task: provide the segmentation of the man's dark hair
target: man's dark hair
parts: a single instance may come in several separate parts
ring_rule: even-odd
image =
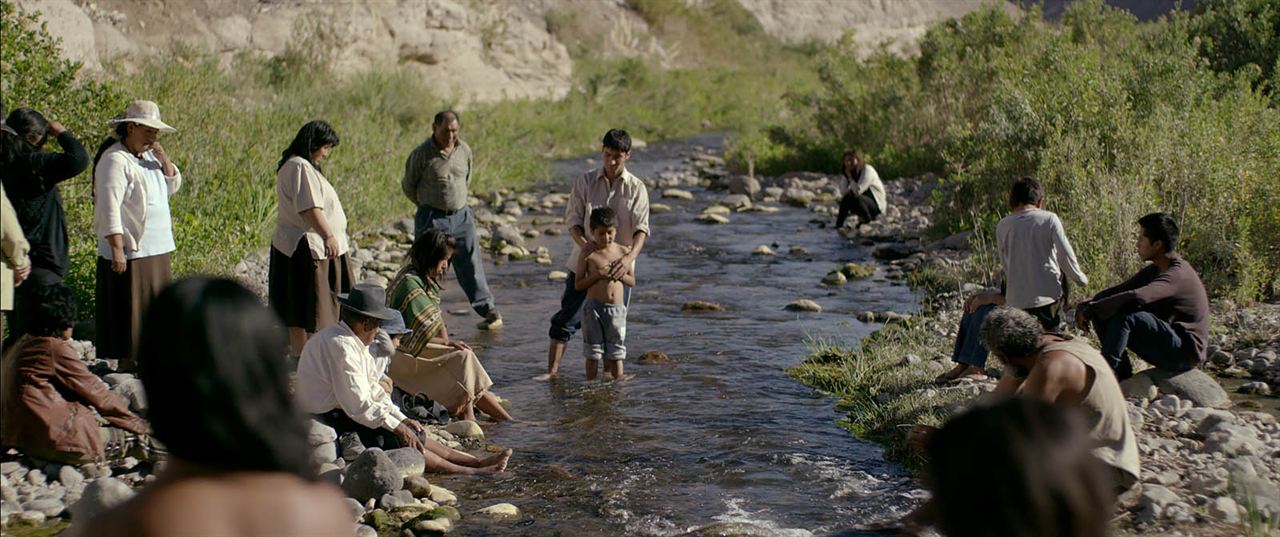
[[[625,130],[619,129],[610,129],[604,136],[602,141],[603,147],[626,153],[630,151],[632,144],[632,140],[630,136]]]
[[[452,255],[456,251],[457,243],[456,239],[446,232],[438,228],[432,228],[421,235],[415,240],[409,252],[409,258],[412,262],[414,271],[424,279],[428,277],[427,271],[434,267],[439,261]]]
[[[1150,242],[1161,241],[1166,253],[1174,253],[1180,235],[1179,227],[1175,220],[1166,213],[1150,213],[1138,219],[1137,223],[1142,229],[1142,233]]]
[[[139,375],[151,404],[148,417],[157,437],[172,455],[195,464],[224,471],[285,472],[313,480],[306,426],[289,393],[284,355],[288,342],[280,319],[253,294],[238,283],[225,279],[189,278],[169,286],[152,301],[144,316],[137,352]]]
[[[1001,361],[1006,363],[1011,359],[1026,357],[1035,353],[1041,348],[1041,340],[1044,330],[1040,322],[1028,313],[1018,308],[1003,306],[992,309],[980,328],[980,338],[985,347]]]
[[[614,227],[616,226],[616,213],[611,207],[597,207],[592,210],[590,214],[589,219],[591,229]]]
[[[1043,201],[1045,195],[1045,191],[1043,187],[1038,181],[1031,177],[1022,177],[1013,183],[1009,196],[1009,203],[1010,207],[1018,207],[1026,205],[1034,205]]]
[[[460,116],[455,110],[445,110],[437,113],[433,118],[432,127],[435,128],[447,122],[457,121],[461,128],[461,121]]]
[[[326,145],[338,146],[340,141],[339,136],[330,124],[323,120],[314,120],[304,125],[299,131],[291,143],[283,152],[277,167],[277,171],[292,157],[297,156],[306,160],[319,170],[321,165],[311,160],[314,152]]]
[[[25,331],[32,336],[43,337],[57,337],[74,324],[78,314],[76,300],[71,290],[59,283],[51,286],[38,286],[28,291],[18,287],[18,291],[27,293],[22,302],[22,314],[26,322]]]
[[[979,406],[952,419],[932,436],[926,448],[930,467],[928,479],[937,510],[939,528],[946,535],[1082,537],[1105,535],[1115,504],[1114,484],[1104,463],[1092,455],[1086,417],[1076,408],[1051,404],[1028,398],[1010,398],[988,406]],[[1002,509],[990,510],[990,505],[1000,505]]]

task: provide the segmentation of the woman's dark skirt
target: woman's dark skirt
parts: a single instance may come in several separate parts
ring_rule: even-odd
[[[292,257],[273,247],[270,254],[268,292],[269,301],[287,328],[302,328],[311,334],[339,321],[339,304],[336,295],[349,292],[353,284],[353,279],[348,256],[344,254],[336,258],[314,259],[304,236],[296,246]]]
[[[135,366],[133,353],[141,326],[142,318],[148,303],[172,281],[171,254],[167,253],[127,261],[125,273],[117,274],[111,270],[111,261],[98,256],[96,266],[96,338],[95,342],[97,357],[107,359],[116,359],[120,361],[119,370],[133,370]]]

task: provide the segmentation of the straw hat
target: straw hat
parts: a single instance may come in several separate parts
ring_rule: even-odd
[[[128,105],[124,115],[107,121],[110,124],[114,124],[127,122],[134,123],[157,129],[163,132],[177,132],[174,128],[165,123],[161,119],[160,112],[157,104],[151,101],[143,100],[135,100]]]

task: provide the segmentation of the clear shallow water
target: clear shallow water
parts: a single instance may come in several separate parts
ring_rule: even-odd
[[[523,511],[519,522],[488,523],[469,517],[454,533],[466,535],[676,535],[713,523],[749,522],[769,535],[820,535],[900,516],[916,504],[919,492],[903,468],[884,460],[879,446],[858,440],[837,425],[832,403],[784,373],[806,355],[806,338],[823,338],[852,343],[879,327],[858,322],[853,316],[864,310],[915,311],[917,298],[906,288],[877,277],[826,290],[818,286],[823,275],[845,261],[869,261],[871,252],[809,222],[815,213],[787,207],[775,214],[741,213],[730,215],[731,224],[714,226],[693,222],[693,217],[724,193],[692,188],[696,200],[659,200],[660,189],[651,190],[653,201],[671,205],[673,212],[651,215],[652,233],[637,267],[637,284],[629,313],[627,372],[636,376],[623,384],[584,381],[580,334],[569,344],[559,378],[549,382],[532,379],[545,370],[548,320],[558,307],[563,283],[547,281],[547,272],[560,269],[572,242],[566,235],[531,240],[529,248],[550,247],[556,264],[548,266],[524,262],[486,266],[506,327],[491,334],[475,330],[475,314],[446,316],[451,335],[473,343],[495,384],[494,391],[510,400],[512,414],[525,421],[486,427],[490,440],[516,450],[509,472],[496,478],[438,477],[434,480],[460,494],[464,513],[495,503],[511,502]],[[634,151],[628,167],[642,178],[679,165],[695,144],[718,149],[720,137],[707,136]],[[593,166],[583,159],[556,163],[562,179],[554,189],[566,191],[571,177]],[[681,313],[681,305],[692,299],[723,304],[725,313]],[[446,282],[445,307],[450,313],[469,309],[458,286]],[[796,298],[811,298],[824,308],[820,314],[787,312],[782,307]],[[673,363],[648,365],[637,359],[648,350],[665,352]],[[760,244],[772,244],[777,257],[752,256],[751,251]],[[788,255],[791,246],[802,246],[809,255]],[[559,215],[530,215],[546,221]]]

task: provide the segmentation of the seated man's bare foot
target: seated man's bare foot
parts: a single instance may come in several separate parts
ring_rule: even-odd
[[[953,382],[953,383],[967,380],[978,381],[985,380],[988,378],[984,369],[974,366],[967,366],[964,371],[949,382]]]
[[[477,467],[495,472],[501,472],[505,470],[513,453],[512,449],[508,448],[499,453],[481,460],[477,463]]]
[[[964,364],[957,363],[953,368],[935,377],[933,384],[944,384],[954,380],[966,372],[971,366]]]

